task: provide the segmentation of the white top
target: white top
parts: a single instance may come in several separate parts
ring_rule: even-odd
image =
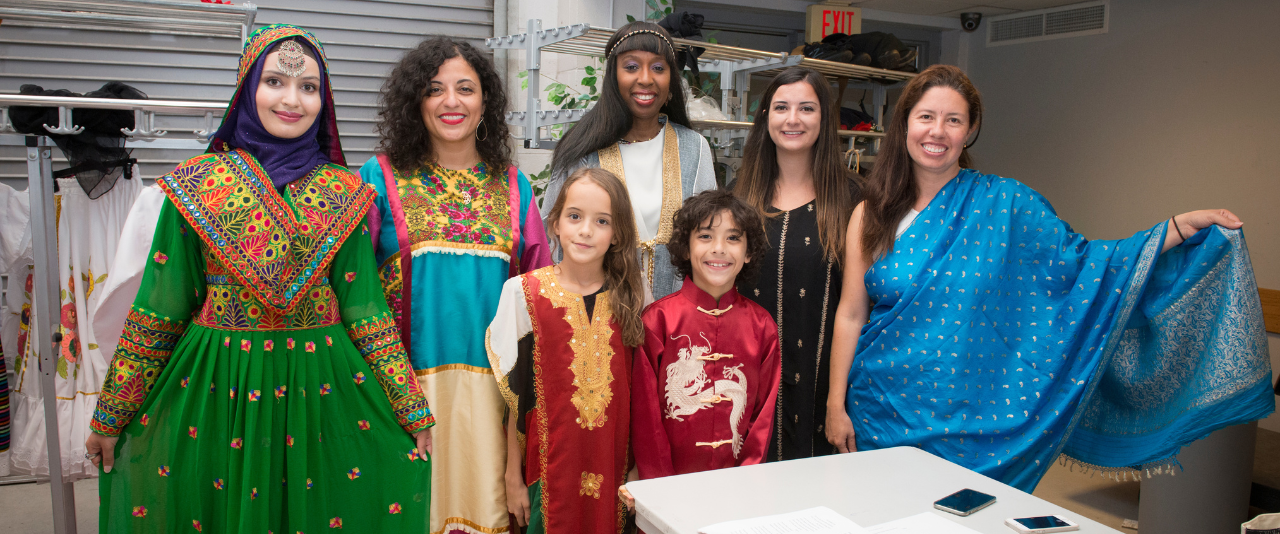
[[[135,199],[121,230],[121,237],[112,266],[93,316],[91,326],[100,349],[99,353],[104,359],[104,363],[109,365],[122,334],[128,314],[139,290],[153,241],[154,234],[166,196],[158,186],[154,184],[143,189]]]
[[[913,222],[920,213],[921,212],[911,209],[903,218],[899,223],[895,234],[895,238],[900,237]]]
[[[639,241],[647,241],[653,239],[656,235],[659,227],[662,205],[663,184],[662,169],[665,128],[661,128],[656,137],[647,141],[624,144],[619,144],[626,184],[635,216]]]
[[[526,302],[522,276],[516,276],[507,280],[502,287],[499,303],[495,315],[486,332],[486,346],[489,352],[490,364],[494,367],[495,377],[499,383],[512,371],[518,361],[518,343],[521,338],[534,330]]]

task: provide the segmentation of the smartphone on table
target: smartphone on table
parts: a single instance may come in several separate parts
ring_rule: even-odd
[[[996,498],[994,496],[966,488],[941,499],[934,503],[935,508],[961,516],[967,516],[996,502]]]
[[[1006,525],[1018,532],[1024,534],[1046,534],[1079,530],[1079,525],[1061,516],[1055,515],[1044,516],[1017,518],[1010,518],[1006,520]]]

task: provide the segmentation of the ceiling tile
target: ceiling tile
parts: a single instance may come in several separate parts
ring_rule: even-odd
[[[963,12],[976,11],[992,16],[1022,11],[1027,11],[1074,4],[1079,3],[1084,0],[860,0],[852,2],[854,6],[898,13],[945,16],[957,15]]]
[[[983,3],[991,6],[1011,9],[1015,11],[1028,11],[1075,4],[1082,2],[1084,0],[985,0]]]
[[[921,15],[935,15],[978,4],[978,2],[949,0],[869,0],[854,4],[858,7],[899,13]]]
[[[994,16],[1017,12],[1013,9],[983,5],[977,5],[958,9],[944,13],[939,14],[939,16],[947,17],[950,16],[958,17],[961,13],[970,12],[979,12],[986,16]]]

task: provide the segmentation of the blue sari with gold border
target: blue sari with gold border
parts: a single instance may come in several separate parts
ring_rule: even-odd
[[[1083,463],[1104,468],[1129,468],[1170,461],[1180,447],[1219,428],[1262,418],[1273,412],[1269,358],[1258,293],[1241,230],[1203,229],[1181,246],[1161,255],[1166,222],[1122,240],[1087,240],[1058,217],[1047,199],[1015,180],[964,170],[946,185],[864,277],[873,310],[860,336],[845,398],[860,450],[912,445],[1030,493],[1060,452]]]

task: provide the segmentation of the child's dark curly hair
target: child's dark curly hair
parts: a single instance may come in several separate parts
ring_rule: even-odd
[[[728,210],[733,222],[741,231],[747,245],[746,260],[735,281],[738,285],[754,280],[759,270],[758,263],[767,249],[767,238],[765,233],[763,219],[759,212],[728,190],[709,190],[687,198],[674,217],[671,238],[667,245],[672,263],[682,276],[692,277],[692,266],[689,243],[695,231],[708,228],[717,223],[713,218]],[[721,225],[731,221],[718,221]]]
[[[478,73],[484,104],[482,123],[477,129],[481,134],[476,141],[476,148],[488,168],[497,172],[505,172],[512,160],[511,150],[508,144],[509,131],[505,121],[505,113],[508,103],[503,82],[491,60],[468,42],[441,37],[435,37],[421,42],[417,47],[406,52],[384,83],[380,96],[377,128],[380,138],[378,149],[386,154],[393,167],[405,172],[411,172],[430,162],[433,154],[430,137],[422,116],[421,105],[432,80],[446,60],[460,56]]]

